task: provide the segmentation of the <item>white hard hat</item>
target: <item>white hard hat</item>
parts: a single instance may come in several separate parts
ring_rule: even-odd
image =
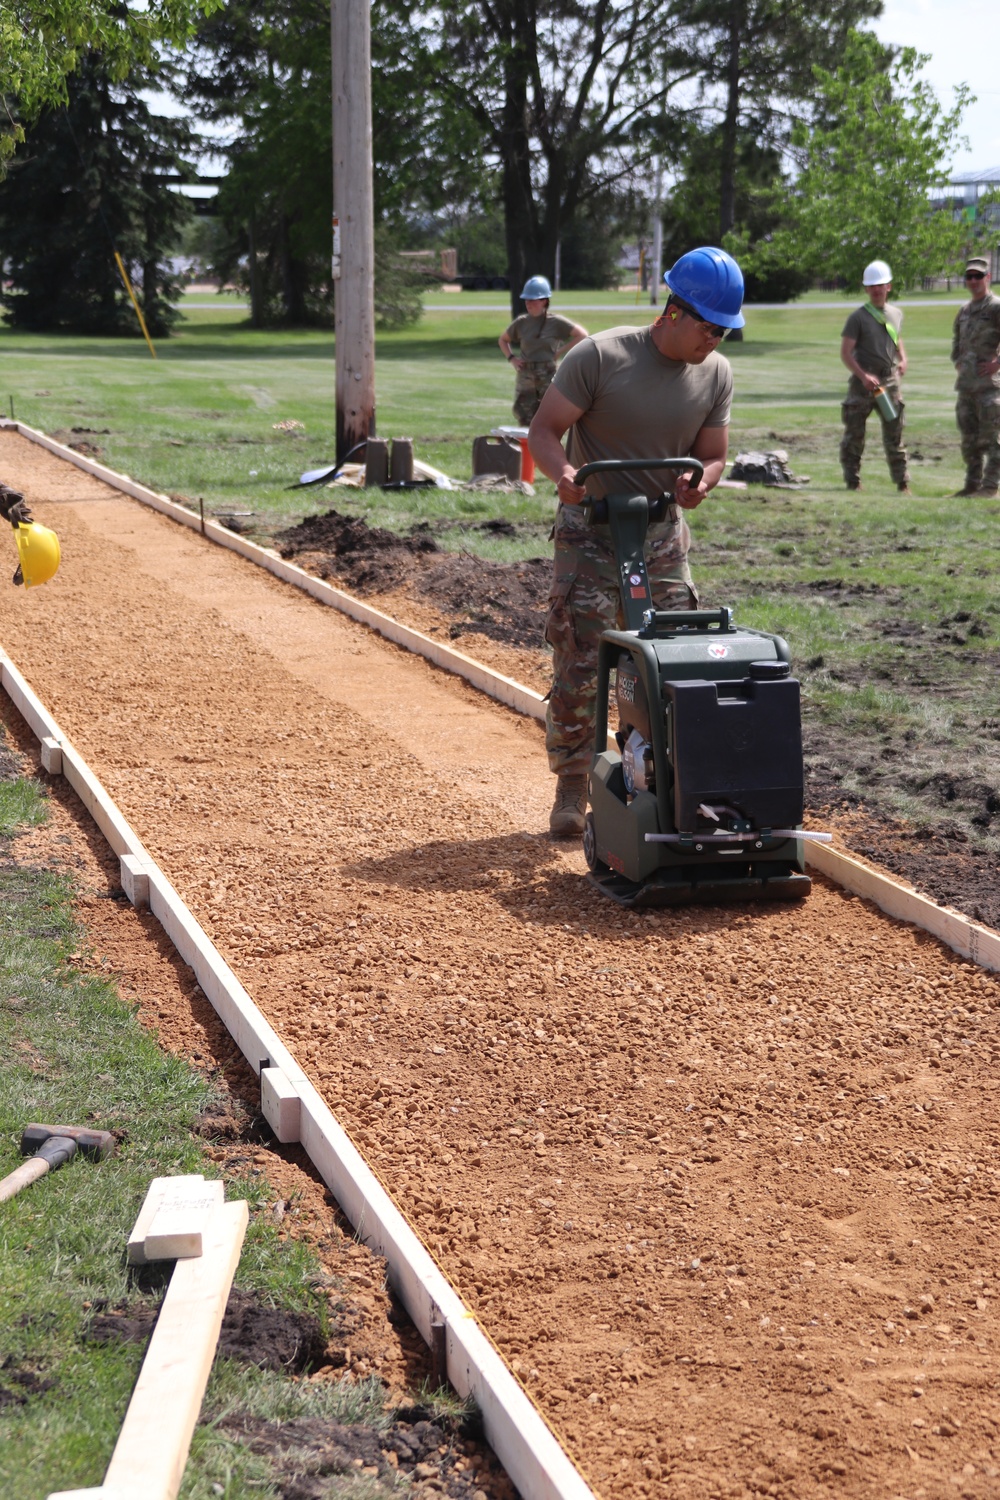
[[[865,267],[861,283],[866,287],[874,285],[891,283],[892,279],[891,269],[885,261],[879,260],[874,260]]]

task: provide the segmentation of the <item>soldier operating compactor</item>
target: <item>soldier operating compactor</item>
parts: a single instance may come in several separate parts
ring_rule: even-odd
[[[811,890],[802,855],[804,839],[829,840],[829,835],[803,832],[804,786],[799,683],[791,674],[789,650],[782,637],[734,625],[731,610],[658,612],[653,605],[643,554],[647,525],[662,516],[670,497],[625,492],[583,502],[590,524],[610,527],[626,629],[605,631],[599,647],[595,744],[583,846],[592,881],[602,893],[627,906],[657,906],[704,902],[801,899]],[[690,458],[602,461],[586,464],[575,476],[579,484],[596,472],[666,469],[700,475],[703,465]],[[619,724],[612,748],[608,748],[608,695],[614,696]]]

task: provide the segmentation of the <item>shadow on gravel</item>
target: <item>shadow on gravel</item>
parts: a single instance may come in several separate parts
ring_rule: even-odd
[[[490,896],[514,918],[528,924],[586,930],[594,936],[611,939],[634,930],[637,924],[655,923],[669,929],[696,916],[700,931],[729,930],[737,912],[757,910],[757,902],[738,906],[694,906],[630,913],[593,889],[581,865],[579,873],[565,868],[559,851],[579,852],[579,845],[571,841],[556,847],[547,834],[518,833],[484,840],[433,842],[381,859],[359,861],[342,867],[346,876],[402,890],[439,891],[459,897],[473,892]],[[785,910],[784,904],[767,902],[768,911]],[[791,916],[799,903],[787,903]]]

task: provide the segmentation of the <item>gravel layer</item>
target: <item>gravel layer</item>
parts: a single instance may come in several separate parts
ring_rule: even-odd
[[[995,1496],[1000,1476],[995,1419],[1000,985],[938,944],[819,881],[803,906],[691,910],[627,916],[586,887],[579,853],[554,848],[543,834],[550,791],[539,730],[218,549],[5,434],[0,440],[0,475],[23,488],[63,541],[63,569],[46,589],[0,593],[0,640],[72,738],[274,1025],[286,1039],[593,1483],[607,1497]]]

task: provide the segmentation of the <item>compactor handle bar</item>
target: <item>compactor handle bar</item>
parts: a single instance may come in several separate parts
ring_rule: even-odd
[[[704,464],[695,457],[684,457],[626,460],[616,459],[598,460],[585,464],[579,469],[574,477],[576,483],[582,485],[585,479],[591,475],[600,472],[622,472],[655,469],[671,469],[679,473],[691,471],[695,474],[696,480],[700,481],[704,471]]]
[[[629,460],[611,459],[593,461],[582,466],[574,476],[575,482],[581,485],[590,475],[601,472],[622,472],[655,469],[669,469],[679,473],[690,472],[694,475],[695,481],[699,482],[704,472],[704,464],[695,457],[685,457]],[[604,499],[588,499],[585,503],[591,523],[602,523],[608,521],[607,504]],[[661,495],[648,500],[650,521],[658,521],[664,518],[666,507],[670,502],[669,496]]]

